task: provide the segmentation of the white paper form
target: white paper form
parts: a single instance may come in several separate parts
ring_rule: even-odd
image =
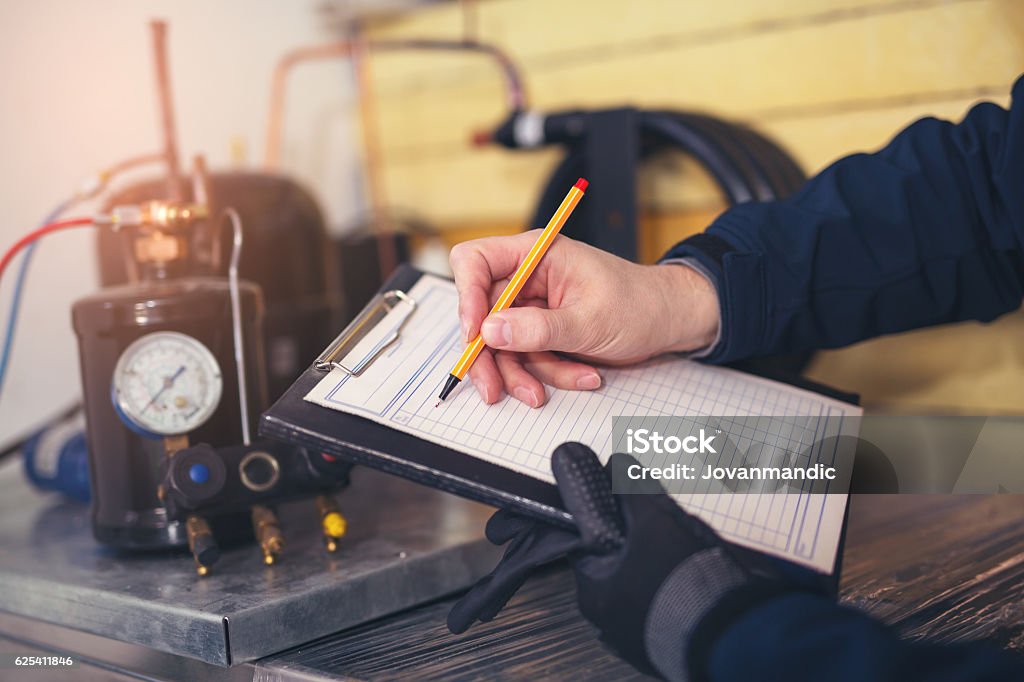
[[[548,482],[554,482],[549,462],[554,447],[568,440],[589,444],[604,461],[611,453],[613,416],[806,416],[812,429],[815,423],[846,424],[841,435],[856,435],[856,420],[835,418],[860,415],[859,408],[809,392],[724,368],[712,367],[669,356],[631,367],[602,369],[603,386],[595,391],[570,391],[548,388],[548,403],[536,409],[508,397],[493,406],[483,404],[468,378],[436,409],[437,395],[464,347],[459,337],[456,289],[451,281],[425,274],[408,293],[418,306],[403,327],[400,338],[384,350],[359,377],[350,377],[337,368],[325,376],[304,399],[329,408],[366,417],[376,422]],[[684,509],[699,516],[729,540],[801,563],[826,573],[831,571],[838,548],[846,501],[845,491],[827,494],[808,493],[673,495]],[[371,333],[384,336],[404,313],[397,310],[385,317]]]

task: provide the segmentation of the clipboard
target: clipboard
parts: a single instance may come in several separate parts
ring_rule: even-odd
[[[402,265],[383,285],[378,294],[260,419],[259,431],[262,435],[367,466],[489,505],[513,509],[529,516],[570,529],[575,528],[571,515],[562,508],[559,493],[554,485],[387,427],[362,417],[331,410],[304,400],[304,396],[335,366],[357,377],[401,332],[400,328],[380,342],[372,344],[356,362],[345,365],[343,361],[358,345],[377,320],[396,306],[408,306],[410,315],[415,313],[415,302],[406,295],[424,273],[409,265]]]
[[[557,487],[533,477],[389,427],[363,417],[330,409],[306,400],[305,396],[335,367],[356,378],[398,338],[405,323],[416,311],[417,303],[407,294],[425,273],[403,264],[383,285],[376,296],[324,351],[281,398],[260,417],[259,430],[262,435],[306,448],[324,455],[371,467],[422,484],[493,506],[504,508],[569,529],[575,528],[572,516],[563,509]],[[812,588],[834,594],[838,587],[839,570],[845,533],[844,527],[832,572],[827,574],[800,567]],[[396,308],[406,309],[396,326],[379,339],[368,339],[367,334],[382,318]],[[739,546],[734,546],[739,553],[748,555],[752,564],[789,562]],[[800,387],[853,403],[856,399],[816,384],[797,382]]]

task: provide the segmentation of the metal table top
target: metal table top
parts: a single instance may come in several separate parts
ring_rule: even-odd
[[[355,469],[352,486],[337,497],[350,529],[336,554],[328,554],[321,543],[319,524],[311,502],[293,503],[279,509],[286,547],[280,563],[265,567],[255,543],[227,549],[209,577],[198,578],[189,553],[123,555],[97,544],[91,534],[87,507],[62,501],[58,495],[37,493],[23,480],[18,462],[0,466],[0,611],[224,666],[259,658],[459,590],[491,568],[498,551],[482,539],[482,528],[492,509],[370,470]]]

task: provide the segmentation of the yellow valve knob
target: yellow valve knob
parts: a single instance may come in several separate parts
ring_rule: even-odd
[[[338,512],[330,512],[323,517],[322,523],[324,534],[334,539],[341,538],[346,533],[347,527],[347,520]]]
[[[341,513],[335,500],[328,494],[317,496],[315,503],[321,522],[321,527],[324,535],[325,545],[328,552],[335,552],[338,547],[337,540],[347,532],[347,521]]]

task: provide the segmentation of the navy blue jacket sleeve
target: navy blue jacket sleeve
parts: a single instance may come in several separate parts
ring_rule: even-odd
[[[725,630],[704,658],[698,676],[717,682],[760,680],[859,682],[866,680],[877,682],[909,680],[955,682],[974,682],[1024,680],[1024,660],[983,644],[937,645],[900,640],[893,631],[862,613],[840,606],[821,596],[799,593],[778,597],[755,607]]]
[[[795,195],[780,201],[741,204],[721,214],[707,230],[676,245],[664,258],[696,258],[717,282],[722,316],[722,338],[706,361],[724,362],[745,357],[841,346],[879,335],[960,320],[989,321],[1021,306],[1024,285],[1024,77],[1013,87],[1013,105],[1009,111],[989,102],[975,106],[959,125],[928,117],[913,123],[877,153],[846,156],[815,176]]]

